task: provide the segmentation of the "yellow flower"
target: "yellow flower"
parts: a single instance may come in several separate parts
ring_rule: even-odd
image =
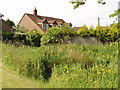
[[[112,73],[115,73],[113,70]]]
[[[96,69],[98,67],[96,64]]]
[[[101,74],[101,72],[97,72],[97,74]]]
[[[104,71],[104,69],[100,70],[103,71]]]
[[[112,83],[112,81],[109,81],[109,83]]]
[[[109,69],[108,72],[112,73],[112,69]]]
[[[66,69],[69,67],[65,66],[63,67]]]

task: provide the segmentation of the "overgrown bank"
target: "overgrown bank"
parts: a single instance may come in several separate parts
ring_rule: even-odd
[[[46,87],[67,88],[65,87],[72,88],[88,88],[96,88],[100,88],[104,87],[109,88],[115,88],[119,87],[117,86],[118,80],[117,82],[118,76],[118,66],[117,62],[118,58],[118,43],[112,43],[109,45],[103,45],[105,46],[100,45],[96,45],[92,46],[88,45],[84,46],[74,45],[59,45],[43,46],[38,48],[36,47],[26,47],[28,46],[15,47],[14,45],[6,44],[3,43],[3,63],[21,74],[31,78],[38,79],[43,81],[47,79],[48,79],[48,82],[45,82]]]

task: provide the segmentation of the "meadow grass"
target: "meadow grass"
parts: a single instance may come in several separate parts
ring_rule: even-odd
[[[25,75],[33,79],[39,80],[40,84],[41,82],[42,87],[51,88],[118,88],[118,63],[117,65],[118,59],[118,44],[117,42],[106,45],[80,45],[53,45],[37,47],[29,47],[25,46],[15,47],[14,45],[6,44],[3,43],[3,55],[2,57],[4,65],[11,69],[16,71],[23,75]],[[43,62],[46,62],[52,65],[52,72],[51,76],[47,82],[44,82],[42,76],[45,70],[45,67]],[[3,77],[3,83],[7,81],[4,80],[5,77]],[[5,87],[7,85],[7,82],[6,85],[4,84]]]
[[[4,65],[3,69],[2,70],[2,79],[3,77],[2,84],[2,88],[44,88],[44,84],[43,86],[42,82],[29,78],[19,74],[16,72],[8,68],[8,66]]]

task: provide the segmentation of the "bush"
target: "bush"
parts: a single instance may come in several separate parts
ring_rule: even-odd
[[[13,37],[14,38],[14,42],[19,42],[24,41],[25,43],[26,35],[27,34],[21,33],[15,33]]]
[[[78,35],[82,37],[90,36],[89,35],[88,27],[85,25],[83,25],[82,28],[81,27],[78,31]]]
[[[29,31],[25,33],[26,35],[26,44],[29,45],[36,46],[40,46],[40,44],[41,40],[40,40],[42,36],[39,34],[37,30],[35,31],[36,30],[32,31]]]
[[[41,38],[41,41],[43,45],[54,43],[59,43],[61,39],[64,39],[65,37],[69,37],[77,35],[77,34],[71,27],[67,25],[63,25],[62,28],[55,27],[48,29],[44,36]]]
[[[41,40],[40,40],[42,36],[42,35],[39,34],[37,30],[35,31],[36,30],[32,31],[28,31],[24,33],[22,32],[16,32],[10,31],[12,32],[4,31],[2,33],[3,41],[5,41],[7,43],[9,41],[16,44],[17,46],[17,42],[19,44],[23,44],[33,46],[40,46],[40,44]]]
[[[112,42],[119,41],[120,40],[118,27],[119,23],[115,24],[110,25],[112,26],[101,27],[99,24],[95,29],[92,27],[91,26],[88,30],[87,26],[84,25],[83,27],[79,29],[77,33],[78,33],[79,36],[84,37],[95,37],[99,39],[100,40],[105,43],[106,42]]]
[[[8,41],[13,41],[14,40],[13,35],[14,37],[14,32],[8,31],[2,31],[2,36],[3,42],[4,40],[7,44]]]
[[[48,29],[45,34],[41,39],[41,44],[45,45],[51,43],[58,43],[58,39],[59,40],[61,36],[60,35],[61,29],[57,27],[53,27],[53,28]]]

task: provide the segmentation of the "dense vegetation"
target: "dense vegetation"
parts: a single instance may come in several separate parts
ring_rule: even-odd
[[[42,45],[44,45],[52,43],[61,43],[61,40],[65,39],[63,38],[68,38],[74,36],[78,35],[76,34],[78,33],[74,31],[76,30],[73,30],[70,26],[66,25],[63,25],[62,28],[55,27],[48,29],[44,36],[41,38]]]
[[[45,81],[47,80],[49,82],[44,82],[44,85],[46,85],[46,87],[52,87],[61,88],[59,87],[67,88],[65,87],[72,88],[117,88],[118,86],[118,63],[117,65],[118,57],[118,43],[112,43],[109,45],[96,45],[92,46],[88,45],[84,46],[74,45],[53,45],[49,46],[33,47],[29,47],[25,46],[15,47],[14,45],[6,44],[3,43],[3,64],[15,70],[21,74],[31,78],[37,79],[41,81]]]
[[[56,27],[51,28],[46,31],[45,35],[40,35],[37,31],[28,31],[24,28],[23,27],[15,26],[13,31],[11,32],[7,32],[3,31],[2,33],[3,39],[3,57],[2,55],[3,63],[4,65],[18,72],[22,75],[38,80],[46,85],[46,87],[66,88],[117,88],[118,86],[118,63],[117,65],[118,57],[118,42],[120,39],[118,29],[119,24],[117,23],[103,28],[99,24],[96,28],[84,26],[77,31],[73,30],[70,26],[64,25],[60,28]],[[60,42],[66,38],[73,37],[75,36],[86,37],[95,37],[102,41],[104,43],[109,42],[108,44],[98,45],[89,45],[67,44],[63,44]],[[30,47],[32,46],[39,46],[37,47]]]
[[[57,43],[63,43],[61,42],[65,40],[66,39],[70,39],[68,38],[76,36],[85,37],[95,37],[99,40],[104,43],[109,42],[115,42],[120,40],[119,23],[115,23],[117,24],[111,24],[110,26],[102,27],[99,25],[95,28],[92,26],[88,28],[86,25],[83,25],[82,28],[81,28],[77,31],[76,31],[69,26],[65,25],[62,26],[62,28],[55,27],[48,29],[44,35],[43,36],[39,34],[37,30],[31,31],[29,31],[24,28],[19,26],[15,26],[14,29],[15,30],[11,32],[7,32],[3,31],[2,33],[3,39],[3,41],[7,43],[8,42],[14,42],[18,44],[22,44],[21,43],[26,45],[33,46],[38,46],[50,44]]]
[[[88,27],[84,25],[83,24],[82,29],[81,27],[78,31],[78,35],[82,36],[83,37],[87,37],[85,36],[90,37],[96,37],[103,42],[112,42],[119,41],[120,39],[120,35],[119,37],[120,32],[119,31],[119,26],[118,28],[119,24],[120,23],[115,23],[117,24],[113,24],[109,26],[103,27],[102,28],[99,24],[94,30],[94,27],[91,26],[88,30]]]
[[[99,25],[95,28],[91,26],[91,27],[88,28],[86,25],[83,25],[82,28],[81,28],[77,31],[73,30],[70,26],[67,26],[65,25],[61,28],[56,27],[48,29],[44,36],[41,38],[41,42],[43,46],[44,45],[52,43],[62,43],[60,42],[66,38],[77,36],[84,37],[95,37],[104,43],[109,42],[113,42],[117,41],[117,43],[120,39],[119,33],[120,34],[118,26],[120,25],[117,23],[115,24],[113,24],[109,26],[103,27],[102,27]]]
[[[12,43],[17,45],[15,46],[18,46],[22,44],[32,46],[40,46],[40,44],[41,40],[40,40],[42,36],[43,35],[41,35],[36,31],[28,31],[23,33],[19,32],[12,31],[10,32],[6,31],[2,31],[3,42],[4,41],[6,43]]]

